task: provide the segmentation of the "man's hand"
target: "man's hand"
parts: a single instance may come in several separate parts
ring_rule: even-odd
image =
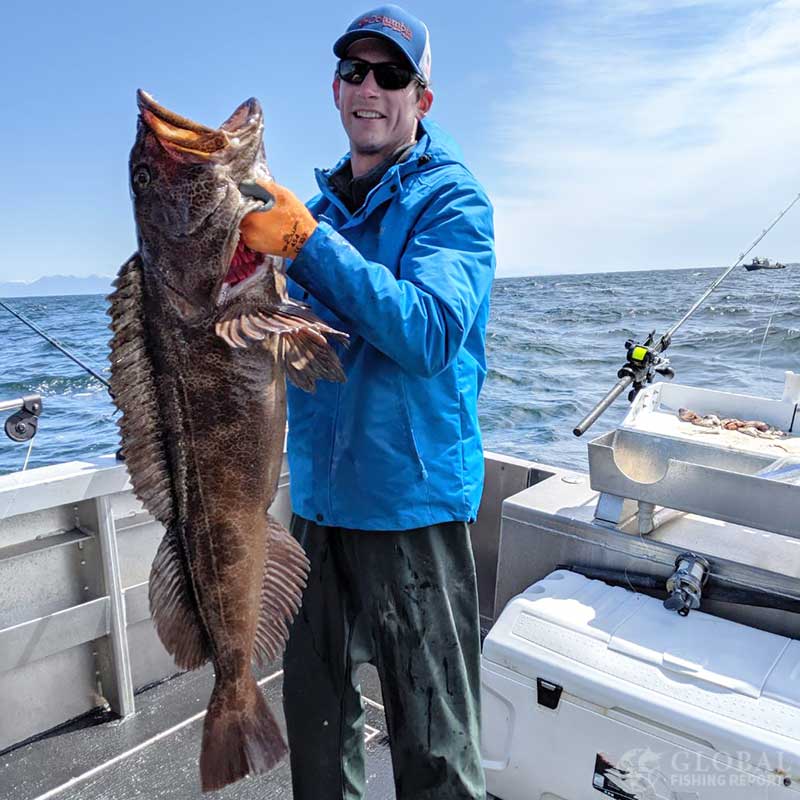
[[[276,200],[268,210],[252,212],[244,217],[240,225],[241,238],[248,247],[258,252],[282,257],[295,258],[302,247],[317,227],[317,223],[301,201],[288,189],[272,181],[257,181],[257,183],[243,183],[238,187],[242,193],[248,196],[262,197],[264,189]]]

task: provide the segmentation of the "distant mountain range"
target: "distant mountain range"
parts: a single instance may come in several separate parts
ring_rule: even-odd
[[[45,276],[31,282],[16,281],[0,282],[0,297],[28,297],[85,294],[109,294],[112,289],[111,283],[115,276],[92,275],[85,277],[55,275]]]

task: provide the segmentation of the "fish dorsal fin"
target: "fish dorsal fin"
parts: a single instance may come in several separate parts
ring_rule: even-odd
[[[231,348],[245,348],[259,343],[263,348],[271,350],[275,342],[275,336],[279,338],[278,353],[284,364],[288,379],[301,389],[313,392],[316,380],[324,379],[336,382],[344,382],[345,376],[338,358],[327,339],[332,339],[346,344],[349,336],[325,324],[305,306],[291,301],[287,301],[264,310],[250,311],[226,318],[216,324],[216,332]]]
[[[122,451],[134,492],[149,512],[167,528],[174,519],[173,489],[163,442],[159,433],[162,428],[159,418],[156,385],[147,339],[143,308],[144,286],[143,270],[140,256],[137,252],[122,266],[114,283],[115,291],[109,296],[112,337],[110,345],[111,378],[110,383],[115,404],[122,413],[118,422],[122,437]]]
[[[289,625],[299,610],[309,569],[309,562],[301,546],[277,520],[267,515],[267,541],[264,576],[262,585],[261,606],[253,653],[254,660],[263,666],[277,657],[282,651],[289,634]]]
[[[168,530],[159,547],[152,565],[149,584],[149,601],[154,624],[159,637],[165,648],[173,657],[178,667],[189,670],[198,668],[207,662],[211,656],[210,646],[199,617],[190,578],[187,573],[186,560],[183,556],[182,545],[177,530],[173,527]]]

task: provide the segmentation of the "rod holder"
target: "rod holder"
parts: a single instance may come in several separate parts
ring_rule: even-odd
[[[5,420],[5,431],[7,436],[15,442],[23,442],[31,440],[36,434],[38,427],[38,421],[42,407],[42,399],[40,395],[32,394],[17,400],[0,402],[0,412],[12,409],[18,410]]]

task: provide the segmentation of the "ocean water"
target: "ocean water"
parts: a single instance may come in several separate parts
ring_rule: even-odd
[[[487,344],[489,369],[479,408],[486,449],[560,466],[587,471],[586,441],[618,425],[629,405],[622,396],[581,440],[573,436],[572,429],[612,386],[625,357],[624,342],[633,337],[642,342],[650,330],[662,332],[675,323],[722,270],[696,269],[498,279],[494,284]],[[734,272],[677,334],[669,352],[678,382],[779,398],[785,370],[800,371],[800,268],[790,267],[782,271]],[[104,386],[0,307],[0,400],[13,399],[29,392],[43,395],[43,412],[28,462],[28,468],[115,452],[118,442],[115,411]],[[99,372],[107,375],[108,338],[106,302],[102,295],[11,299],[5,302],[43,329]],[[29,444],[14,443],[0,432],[0,475],[23,468]]]

